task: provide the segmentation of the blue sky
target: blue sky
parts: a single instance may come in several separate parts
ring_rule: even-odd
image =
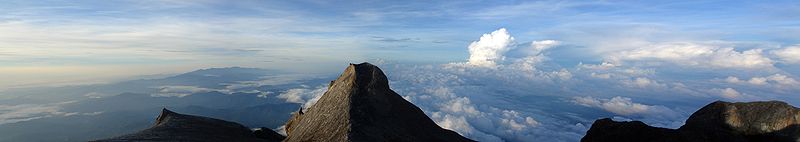
[[[483,34],[505,27],[519,43],[549,39],[561,41],[562,47],[552,53],[562,59],[554,61],[565,66],[573,66],[580,62],[589,63],[600,63],[608,54],[660,42],[733,42],[737,51],[753,48],[775,49],[798,44],[800,37],[799,4],[793,1],[695,1],[685,2],[663,1],[386,1],[219,1],[145,0],[141,1],[5,1],[0,6],[0,60],[0,74],[17,77],[21,81],[0,83],[6,85],[36,85],[46,82],[63,82],[98,81],[134,75],[182,72],[199,68],[227,66],[241,66],[291,69],[297,71],[333,70],[338,64],[378,59],[417,64],[445,63],[465,60],[470,56],[465,48]],[[95,73],[94,77],[81,77],[86,75]],[[303,63],[310,66],[296,66]]]

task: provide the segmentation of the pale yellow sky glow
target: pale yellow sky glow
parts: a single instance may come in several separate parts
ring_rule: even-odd
[[[111,81],[117,81],[121,79],[131,79],[129,77],[140,75],[167,74],[171,74],[189,71],[194,67],[186,66],[169,66],[163,65],[159,66],[147,65],[125,66],[115,65],[88,65],[86,66],[40,66],[22,67],[18,66],[14,67],[0,67],[0,76],[4,77],[0,82],[0,90],[4,89],[25,87],[46,86],[74,85],[83,84],[105,83]]]

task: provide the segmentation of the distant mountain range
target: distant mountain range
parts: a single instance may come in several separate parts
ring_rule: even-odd
[[[453,131],[442,128],[435,123],[419,108],[390,89],[387,78],[381,69],[368,63],[350,65],[337,79],[327,78],[317,78],[291,81],[277,85],[263,82],[273,75],[270,71],[250,68],[219,68],[202,70],[160,79],[137,80],[108,84],[10,90],[16,97],[0,100],[4,105],[53,104],[58,104],[40,108],[49,110],[37,115],[24,115],[24,121],[9,123],[0,123],[0,141],[24,142],[29,141],[246,141],[464,141],[473,141]],[[685,125],[677,129],[653,127],[639,121],[618,122],[608,118],[596,120],[581,141],[587,142],[694,141],[724,141],[740,142],[763,141],[792,142],[800,141],[800,109],[780,101],[736,103],[718,101],[707,105],[690,116]],[[291,88],[306,87],[305,84],[328,84],[327,90],[315,104],[304,107],[296,103],[287,103],[287,99],[277,97],[279,93]],[[251,85],[231,87],[234,83]]]
[[[134,133],[99,141],[262,141],[266,142],[281,141],[405,141],[409,142],[436,141],[472,141],[452,131],[439,127],[418,108],[390,89],[387,78],[378,67],[367,63],[351,64],[338,79],[331,81],[327,91],[314,105],[296,112],[286,122],[284,129],[286,137],[268,129],[251,131],[236,123],[201,117],[184,115],[164,110],[153,127]],[[676,130],[649,126],[639,121],[617,122],[607,118],[597,120],[581,141],[586,142],[635,142],[652,141],[657,142],[686,141],[739,142],[762,141],[793,142],[800,140],[800,109],[780,101],[739,103],[717,101],[702,108],[696,112],[686,121],[686,125]]]
[[[247,127],[256,128],[260,127],[273,128],[280,127],[301,104],[288,103],[283,99],[275,97],[283,91],[306,84],[323,84],[331,79],[325,78],[288,82],[277,85],[255,83],[251,86],[244,86],[237,88],[230,88],[226,84],[240,84],[244,82],[255,82],[269,80],[271,76],[278,74],[286,74],[277,71],[251,68],[232,67],[230,68],[216,68],[199,70],[164,78],[135,80],[104,84],[56,87],[12,89],[3,92],[4,99],[0,99],[0,104],[7,105],[56,104],[47,106],[46,112],[24,116],[30,120],[13,123],[0,124],[0,141],[27,142],[56,141],[84,141],[114,136],[133,132],[146,128],[151,124],[160,109],[165,108],[189,114],[207,116],[240,123]],[[157,96],[164,93],[179,93],[184,96]]]
[[[305,111],[301,109],[293,114],[285,126],[286,138],[268,129],[252,132],[245,127],[235,123],[203,117],[179,114],[164,109],[153,127],[134,133],[97,141],[206,141],[210,142],[219,141],[319,141],[386,141],[409,142],[472,141],[452,131],[441,128],[425,115],[423,111],[390,89],[388,80],[381,70],[377,67],[368,63],[351,64],[338,79],[331,81],[328,91],[312,106]]]

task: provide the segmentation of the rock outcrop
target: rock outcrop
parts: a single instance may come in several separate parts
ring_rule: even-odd
[[[285,129],[288,135],[285,141],[289,142],[302,141],[382,141],[405,142],[447,141],[451,142],[466,141],[472,141],[452,131],[441,128],[425,115],[423,111],[390,89],[386,76],[379,68],[368,63],[350,64],[337,79],[331,82],[327,92],[312,106],[305,111],[301,110],[294,114],[287,123]]]
[[[313,141],[323,142],[334,141],[340,142],[349,141],[366,141],[417,142],[469,142],[473,141],[452,131],[441,128],[425,115],[423,111],[390,89],[386,76],[379,68],[368,63],[350,64],[339,78],[331,82],[327,92],[312,106],[305,113],[302,108],[292,115],[286,124],[285,129],[288,136],[284,136],[266,128],[253,131],[237,123],[204,117],[180,114],[164,109],[153,127],[136,133],[97,141],[102,142],[133,141],[184,141],[211,142],[224,141],[247,142],[263,142],[284,141],[291,142],[300,141],[304,142]]]
[[[268,129],[264,129],[254,132],[248,128],[237,123],[216,119],[204,117],[188,115],[176,113],[164,108],[156,120],[155,125],[149,128],[136,133],[121,136],[108,139],[96,140],[96,142],[124,142],[128,141],[145,142],[164,142],[181,141],[204,142],[237,141],[238,142],[277,142],[283,140],[284,137]]]
[[[758,142],[762,141],[779,142],[800,142],[800,109],[783,102],[775,101],[760,102],[734,103],[719,101],[707,105],[691,115],[686,121],[685,125],[677,129],[669,129],[652,127],[638,121],[624,122],[615,122],[608,118],[596,120],[581,142],[598,142],[613,141],[617,142],[634,141],[638,142],[647,141],[676,141],[699,142]]]

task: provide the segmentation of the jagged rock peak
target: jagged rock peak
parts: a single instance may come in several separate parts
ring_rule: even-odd
[[[343,75],[347,74],[345,75],[355,76],[355,81],[358,87],[375,88],[382,89],[389,89],[388,79],[381,69],[376,66],[366,62],[359,64],[350,64],[343,74]],[[352,79],[354,78],[349,78]]]
[[[168,108],[163,108],[160,114],[157,118],[155,124],[155,125],[159,125],[163,123],[164,123],[164,121],[176,115],[182,115],[177,113],[176,113],[167,109]]]
[[[248,128],[240,124],[236,123],[212,118],[197,116],[181,114],[163,108],[161,113],[157,118],[155,124],[150,128],[134,133],[107,139],[95,140],[99,142],[125,142],[129,141],[146,142],[190,141],[203,142],[231,141],[252,142],[274,142],[281,141],[284,137],[273,135],[276,133],[268,129],[262,129],[259,132],[255,133]]]
[[[800,142],[800,109],[783,102],[777,101],[745,102],[738,102],[734,103],[721,101],[716,101],[703,107],[691,115],[686,121],[685,125],[678,129],[667,129],[648,126],[642,123],[619,122],[615,122],[609,119],[600,119],[595,122],[581,141],[585,142],[620,141],[662,141],[719,142],[758,142],[762,141],[779,142]]]
[[[386,76],[380,68],[366,62],[359,64],[350,64],[336,80],[332,81],[327,92],[312,106],[305,111],[301,110],[293,114],[287,123],[285,129],[288,135],[285,141],[291,142],[298,141],[396,141],[400,142],[433,141],[472,141],[452,131],[444,129],[438,126],[417,107],[390,89]]]
[[[746,103],[740,102],[734,103],[721,101],[717,101],[703,107],[688,118],[685,125],[680,129],[708,129],[714,127],[721,129],[729,129],[731,131],[745,135],[754,135],[770,133],[780,131],[790,127],[798,127],[800,124],[800,109],[792,106],[784,102],[778,101],[772,101],[750,102]],[[794,135],[800,135],[799,133]]]

